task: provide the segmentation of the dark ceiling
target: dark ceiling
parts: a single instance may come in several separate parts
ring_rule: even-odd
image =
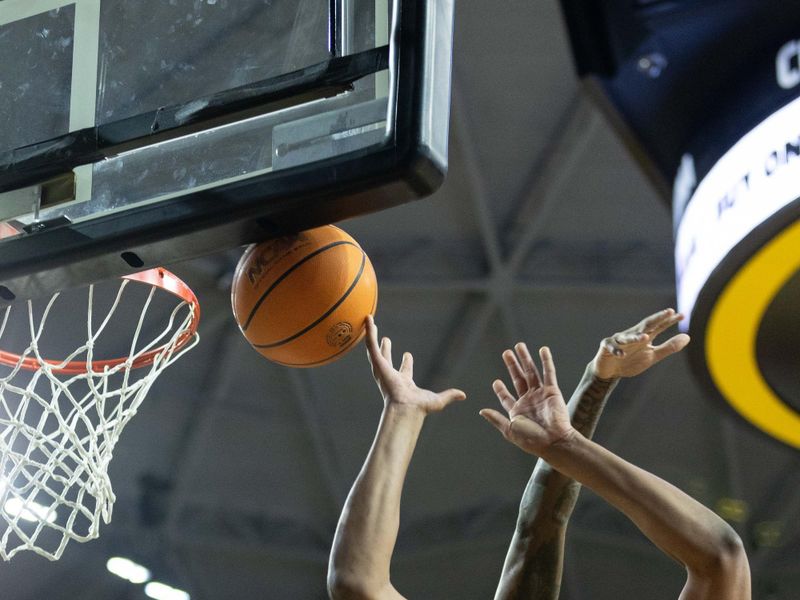
[[[427,421],[405,486],[400,535],[393,565],[395,586],[409,598],[491,599],[515,521],[517,504],[534,462],[499,438],[476,413],[494,402],[490,381],[503,374],[500,351],[519,340],[552,346],[564,388],[577,381],[601,338],[674,301],[670,213],[600,115],[578,89],[557,0],[507,0],[500,9],[475,1],[458,2],[449,176],[443,188],[430,199],[341,224],[371,255],[381,285],[377,321],[396,349],[413,351],[421,385],[463,387],[469,399]],[[333,365],[306,371],[281,368],[264,361],[241,337],[231,316],[228,287],[238,251],[170,266],[194,288],[202,304],[201,344],[163,375],[120,440],[110,471],[117,498],[112,524],[102,527],[100,540],[83,545],[72,543],[57,564],[26,554],[0,565],[0,591],[9,600],[143,600],[142,590],[107,573],[104,562],[112,555],[128,556],[151,568],[158,578],[189,591],[193,599],[324,599],[327,555],[341,506],[371,442],[382,406],[361,347]],[[800,578],[800,453],[766,439],[716,407],[694,382],[685,357],[674,357],[645,375],[620,385],[606,409],[595,439],[627,459],[658,474],[730,518],[749,548],[757,600],[797,600]],[[675,599],[684,578],[682,569],[658,552],[625,518],[585,490],[570,526],[562,600]]]

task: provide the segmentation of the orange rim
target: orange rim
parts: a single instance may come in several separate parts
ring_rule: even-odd
[[[125,276],[122,279],[159,288],[173,295],[193,307],[193,317],[190,326],[178,336],[175,352],[187,345],[197,332],[200,318],[200,306],[195,294],[184,282],[175,275],[165,269],[160,267]],[[24,370],[35,371],[41,368],[41,362],[37,358],[29,357],[23,359],[20,355],[0,350],[0,364],[13,368],[19,364]],[[159,355],[164,352],[168,343],[142,354],[132,362],[131,368],[135,369],[151,365]],[[71,361],[52,371],[58,374],[79,374],[88,371],[88,363],[84,361]],[[92,361],[92,372],[101,372],[108,368],[117,366],[127,361],[129,357],[124,356],[118,358]],[[50,366],[60,365],[62,361],[44,360]]]

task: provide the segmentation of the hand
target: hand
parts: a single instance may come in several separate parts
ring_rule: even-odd
[[[407,352],[403,354],[403,358],[399,370],[394,369],[392,360],[391,341],[387,336],[383,338],[379,346],[378,341],[378,332],[372,316],[368,316],[366,325],[367,329],[366,344],[373,375],[383,397],[385,406],[394,405],[421,410],[424,414],[440,411],[453,402],[463,400],[467,397],[462,390],[452,389],[437,393],[417,387],[413,380],[413,356]]]
[[[579,434],[572,427],[564,399],[557,383],[555,366],[550,351],[547,347],[541,348],[539,352],[542,363],[542,377],[524,343],[515,345],[517,355],[507,350],[503,356],[519,396],[518,400],[513,396],[502,381],[496,380],[493,384],[493,389],[509,418],[492,409],[484,409],[479,412],[485,419],[502,433],[504,437],[528,453],[542,456],[553,445]]]
[[[691,341],[687,334],[679,334],[657,346],[653,346],[651,342],[662,332],[681,321],[684,317],[670,308],[651,315],[632,327],[604,339],[601,343],[598,351],[591,364],[592,369],[597,377],[603,379],[610,379],[636,376],[668,356],[681,350]]]

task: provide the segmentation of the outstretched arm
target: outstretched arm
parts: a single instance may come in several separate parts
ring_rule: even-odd
[[[566,527],[578,498],[581,484],[555,470],[544,460],[539,459],[523,494],[516,526],[505,561],[495,598],[499,600],[529,599],[556,600],[559,595],[562,576]],[[602,340],[597,354],[589,364],[567,407],[573,427],[583,435],[591,439],[606,402],[620,378],[638,375],[666,357],[681,350],[689,341],[688,335],[678,334],[657,347],[652,344],[656,336],[680,321],[683,317],[670,308],[649,316],[630,328]],[[503,357],[517,395],[521,396],[538,383],[540,376],[525,344],[516,344],[515,351],[505,350]],[[512,412],[516,400],[499,379],[492,385],[505,408]]]
[[[494,410],[484,409],[480,413],[510,441],[525,451],[541,457],[561,473],[589,487],[629,517],[651,541],[667,554],[684,565],[689,573],[680,600],[751,600],[749,565],[740,540],[734,531],[717,515],[669,483],[627,462],[588,439],[572,427],[556,379],[556,371],[549,349],[543,347],[540,352],[544,372],[537,386],[533,387],[516,402],[511,420]]]
[[[465,399],[464,392],[452,389],[438,394],[417,387],[413,380],[413,356],[405,352],[399,371],[392,366],[391,341],[386,337],[378,344],[377,329],[370,316],[367,323],[367,349],[374,376],[384,400],[384,408],[374,442],[346,501],[335,534],[328,570],[328,590],[332,599],[384,600],[403,598],[390,583],[390,563],[398,531],[401,493],[408,466],[426,415],[441,410],[453,401]]]

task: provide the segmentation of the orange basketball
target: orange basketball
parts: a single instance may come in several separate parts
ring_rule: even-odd
[[[237,265],[232,285],[232,303],[234,315],[243,334],[254,348],[267,358],[282,365],[296,367],[310,367],[323,365],[338,359],[354,347],[365,334],[365,317],[375,312],[377,301],[377,281],[371,262],[355,240],[339,228],[329,225],[249,246]]]

